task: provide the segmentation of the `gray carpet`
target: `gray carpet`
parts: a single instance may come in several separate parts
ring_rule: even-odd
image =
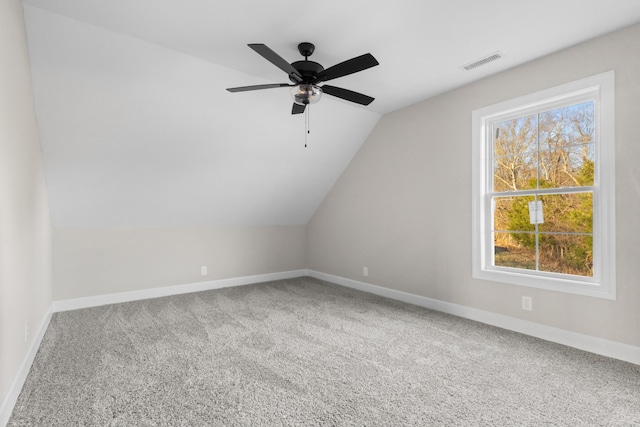
[[[473,322],[308,278],[301,278],[73,311],[54,315],[8,425],[13,426],[277,426],[352,425],[383,426],[490,425],[617,426],[640,425],[640,367]]]

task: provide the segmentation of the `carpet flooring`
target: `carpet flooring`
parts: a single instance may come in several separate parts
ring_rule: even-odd
[[[534,338],[305,277],[224,289],[99,307],[54,314],[8,425],[13,426],[444,426],[640,426],[640,366],[602,357]]]

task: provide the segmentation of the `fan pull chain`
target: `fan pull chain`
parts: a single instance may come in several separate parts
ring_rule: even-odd
[[[305,149],[307,146],[307,140],[308,134],[310,134],[310,107],[309,103],[306,107],[305,112]]]

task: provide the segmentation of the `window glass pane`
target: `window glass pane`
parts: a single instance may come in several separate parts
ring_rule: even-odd
[[[537,151],[537,114],[505,121],[493,124],[494,148],[494,156],[514,155],[519,153]]]
[[[508,217],[513,199],[512,197],[493,197],[494,204],[493,217],[493,230],[500,230],[504,231],[508,230]]]
[[[594,185],[594,144],[587,144],[585,145],[573,145],[555,149],[550,151],[548,150],[540,152],[540,188],[547,188],[573,187]]]
[[[531,188],[531,179],[537,178],[537,115],[524,117],[493,124],[492,135],[494,140],[493,147],[494,173],[494,191],[504,191]]]
[[[561,149],[570,145],[594,143],[594,101],[590,101],[582,103],[543,112],[539,113],[540,150],[552,150]]]
[[[534,201],[534,196],[520,196],[516,197],[494,197],[494,230],[511,231],[535,231],[535,225],[530,223],[528,202]]]
[[[494,232],[494,265],[496,266],[535,270],[536,266],[535,241],[535,235],[528,233],[516,233]],[[524,241],[533,242],[533,246],[521,244],[520,241]]]
[[[510,156],[502,156],[494,159],[494,192],[512,191],[537,188],[537,172],[538,156],[537,152],[528,152]]]
[[[593,276],[593,240],[592,236],[583,236],[556,234],[541,234],[539,240],[539,269],[543,271],[577,275],[591,277]]]
[[[593,229],[593,192],[582,193],[546,195],[538,197],[542,202],[544,223],[539,224],[539,230],[545,232],[584,233],[592,233]]]

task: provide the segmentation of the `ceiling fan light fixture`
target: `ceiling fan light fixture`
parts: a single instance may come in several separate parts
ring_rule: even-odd
[[[311,84],[300,84],[291,88],[290,93],[293,100],[296,104],[302,105],[306,105],[315,103],[319,101],[322,95],[322,89],[318,86]]]

